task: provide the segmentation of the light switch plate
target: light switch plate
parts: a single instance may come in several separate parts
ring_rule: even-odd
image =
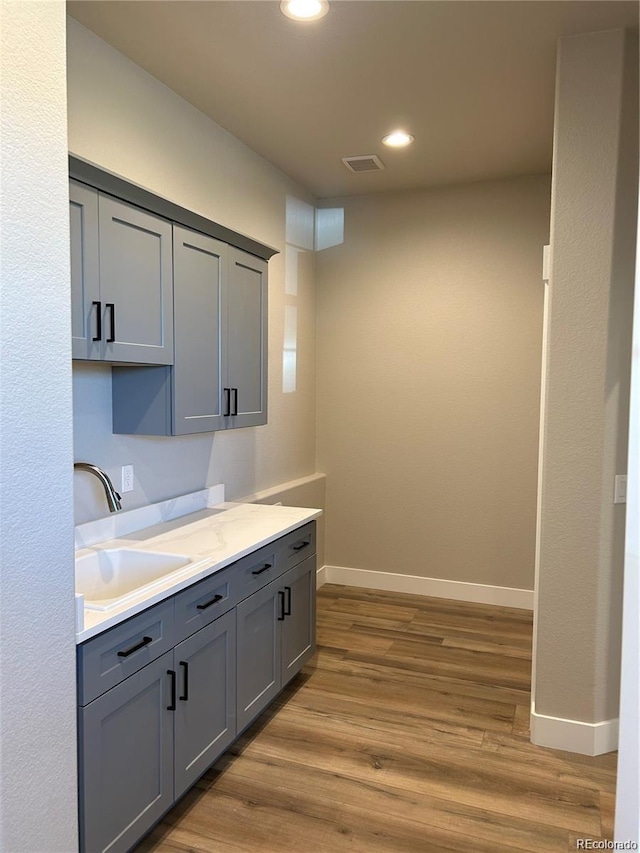
[[[627,475],[615,475],[614,496],[614,504],[621,504],[626,503],[627,495]]]

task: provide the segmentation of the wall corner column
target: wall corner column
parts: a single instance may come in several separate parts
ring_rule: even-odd
[[[2,188],[0,214],[1,257],[0,282],[0,649],[0,850],[10,853],[71,853],[78,847],[77,814],[74,575],[73,550],[71,346],[67,150],[65,3],[61,0],[0,0],[0,57],[2,80],[1,147]]]
[[[626,470],[638,175],[637,37],[621,29],[559,39],[552,186],[550,300],[546,345],[547,378],[544,404],[542,478],[540,493],[535,667],[532,709],[532,740],[538,744],[592,754],[616,749],[617,743],[625,508],[613,503],[614,476]]]

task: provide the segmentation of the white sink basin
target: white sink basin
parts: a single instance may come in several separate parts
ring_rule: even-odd
[[[191,558],[183,555],[162,553],[122,548],[101,550],[76,558],[75,567],[76,593],[83,593],[85,607],[96,610],[108,610],[164,581],[169,575],[191,565]]]

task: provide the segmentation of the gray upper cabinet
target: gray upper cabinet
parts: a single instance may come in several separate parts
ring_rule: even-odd
[[[228,314],[227,321],[227,384],[229,400],[228,412],[231,419],[230,425],[236,427],[256,426],[267,423],[267,262],[231,247],[229,260]]]
[[[175,316],[174,323],[176,354],[175,365],[170,377],[172,396],[172,433],[178,435],[223,429],[224,425],[222,390],[225,377],[224,327],[223,319],[226,315],[226,302],[228,245],[212,238],[174,225],[174,286]]]
[[[173,299],[172,232],[170,222],[72,181],[70,187],[71,269],[73,341],[73,358],[137,364],[173,364]]]
[[[113,428],[115,433],[162,435],[181,435],[240,427],[258,426],[267,423],[267,262],[211,237],[173,224],[175,362],[173,367],[154,371],[147,368],[114,368],[112,388]]]
[[[96,191],[81,184],[70,182],[70,244],[71,268],[72,347],[72,357],[76,359],[101,359],[101,346],[97,333],[102,320],[100,307],[99,251],[98,228],[98,195]]]
[[[189,434],[267,424],[268,306],[267,261],[277,251],[73,156],[69,157],[73,359],[103,360],[112,363],[113,429],[115,433],[164,436]]]
[[[101,296],[104,303],[103,335],[105,344],[104,359],[108,361],[153,364],[173,364],[173,303],[172,230],[171,223],[117,200],[101,194],[99,198],[100,250],[100,278]]]

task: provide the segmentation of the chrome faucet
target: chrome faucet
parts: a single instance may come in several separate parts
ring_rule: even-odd
[[[115,512],[122,509],[121,497],[116,491],[110,479],[106,473],[96,466],[90,463],[82,462],[76,462],[74,465],[74,470],[83,470],[91,473],[98,478],[104,488],[108,506],[110,512]]]

